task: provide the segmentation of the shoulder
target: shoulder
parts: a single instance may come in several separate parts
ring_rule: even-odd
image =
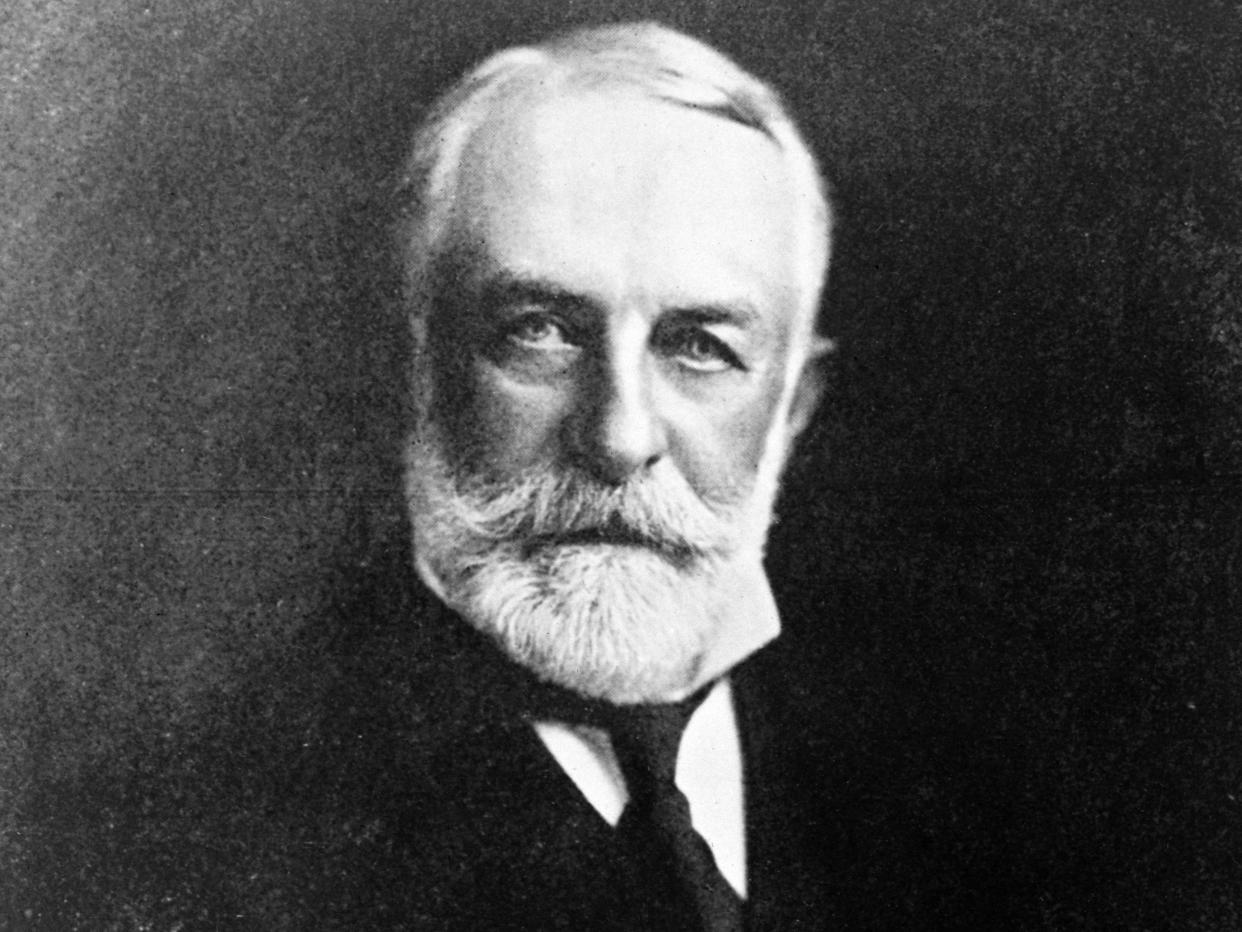
[[[379,889],[396,906],[417,907],[410,877],[424,875],[451,839],[456,810],[481,778],[479,748],[512,738],[508,726],[462,687],[460,659],[434,628],[444,621],[435,605],[403,581],[346,585],[340,603],[309,623],[299,637],[237,678],[236,685],[158,727],[136,729],[126,744],[78,773],[64,773],[31,789],[14,826],[21,843],[5,853],[11,870],[0,884],[0,927],[58,930],[141,927],[195,929],[385,928],[381,917],[358,926],[349,916],[384,917],[388,905],[372,901]]]

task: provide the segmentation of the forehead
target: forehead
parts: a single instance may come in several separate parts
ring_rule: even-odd
[[[701,300],[730,292],[746,292],[746,298],[787,317],[796,305],[797,188],[778,146],[764,134],[716,115],[617,89],[550,94],[527,88],[490,117],[475,133],[463,155],[451,222],[452,240],[506,272],[556,278],[564,286],[608,299],[628,297],[661,301]]]

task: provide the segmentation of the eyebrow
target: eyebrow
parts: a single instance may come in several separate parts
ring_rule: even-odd
[[[549,305],[564,309],[587,309],[602,310],[602,303],[586,295],[573,291],[545,278],[503,271],[484,277],[478,288],[480,304],[487,309],[494,309],[504,304],[525,302]]]
[[[607,308],[602,300],[565,287],[547,278],[503,270],[483,277],[478,287],[479,304],[485,309],[492,310],[509,303],[528,303],[545,305],[562,310],[592,311],[603,314]],[[739,298],[735,300],[715,301],[703,304],[677,305],[661,309],[661,316],[672,316],[702,324],[722,324],[744,327],[755,325],[762,317],[748,299]]]
[[[702,324],[723,324],[741,327],[752,325],[759,321],[760,316],[749,302],[740,300],[735,302],[673,307],[666,313]]]

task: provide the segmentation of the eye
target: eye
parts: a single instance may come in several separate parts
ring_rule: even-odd
[[[700,326],[687,326],[677,328],[668,333],[662,342],[664,351],[689,368],[702,372],[720,372],[730,369],[745,369],[737,354],[721,339]]]
[[[565,327],[557,318],[550,314],[536,311],[520,314],[508,323],[502,330],[503,339],[520,347],[549,351],[554,351],[575,347]]]

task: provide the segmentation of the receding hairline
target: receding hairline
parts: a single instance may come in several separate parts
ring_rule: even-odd
[[[555,61],[547,71],[530,69],[517,73],[500,85],[470,127],[457,154],[455,168],[460,169],[464,161],[463,156],[476,143],[483,132],[523,111],[527,113],[555,107],[567,101],[631,102],[656,107],[666,107],[673,111],[726,123],[765,141],[783,160],[787,160],[784,143],[767,125],[737,108],[712,100],[690,100],[649,87],[628,76],[586,74],[561,67]]]
[[[618,160],[617,165],[628,170],[651,169],[658,177],[675,173],[683,160],[700,159],[706,171],[734,164],[733,154],[753,160],[747,170],[723,168],[719,188],[709,196],[714,202],[757,189],[771,190],[789,228],[802,226],[801,218],[794,220],[805,192],[778,142],[762,128],[720,117],[714,110],[644,93],[642,88],[568,84],[563,86],[530,79],[512,83],[464,141],[457,159],[454,188],[437,252],[450,248],[478,206],[469,195],[491,179],[508,178],[504,186],[523,194],[530,170],[549,169],[553,184],[569,183],[567,175],[589,171],[601,160],[630,146],[666,148],[667,157],[647,156]],[[604,138],[617,131],[613,144],[592,156],[579,151],[597,138]],[[707,175],[693,174],[684,182],[695,190]],[[574,152],[572,163],[565,163],[566,151]],[[588,124],[596,129],[586,136]]]
[[[465,147],[504,102],[537,86],[548,96],[577,88],[616,92],[627,88],[643,97],[702,112],[754,129],[769,138],[791,164],[820,207],[815,218],[825,240],[830,239],[833,216],[831,190],[779,91],[710,45],[656,22],[642,21],[581,28],[558,34],[541,43],[517,46],[496,52],[471,69],[435,102],[418,127],[412,151],[398,187],[408,218],[435,221],[429,201],[437,196],[451,196]]]
[[[553,37],[537,45],[516,46],[492,54],[466,74],[434,103],[419,126],[399,189],[399,244],[405,264],[409,319],[418,345],[422,343],[426,322],[424,316],[434,300],[435,267],[452,244],[454,208],[464,157],[476,135],[513,99],[534,92],[551,97],[577,90],[628,94],[717,117],[755,130],[771,141],[794,179],[790,222],[796,224],[798,344],[810,345],[830,255],[833,218],[830,190],[815,157],[777,90],[719,51],[697,39],[655,23],[643,22],[581,29]]]

